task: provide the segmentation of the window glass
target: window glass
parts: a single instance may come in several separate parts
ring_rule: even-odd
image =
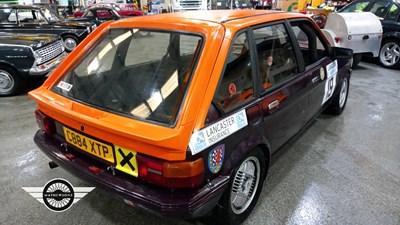
[[[381,17],[385,17],[385,16],[388,12],[389,7],[391,3],[390,1],[377,1],[372,7],[370,10],[370,12],[374,13],[376,16]]]
[[[222,79],[215,94],[214,99],[216,103],[220,107],[225,111],[229,110],[250,100],[253,99],[253,91],[252,66],[249,47],[247,33],[242,33],[233,40],[231,48],[226,60],[225,65],[225,70],[223,74]]]
[[[284,25],[279,24],[260,28],[254,30],[254,33],[259,63],[259,76],[264,88],[267,88],[288,78],[298,73],[297,61],[296,59],[294,50]]]
[[[108,10],[103,9],[101,10],[97,10],[96,13],[98,18],[107,18],[105,19],[109,18],[112,18],[113,16],[113,14]]]
[[[41,11],[43,14],[47,19],[48,20],[53,22],[57,22],[60,21],[60,17],[57,16],[55,12],[47,8],[41,8]]]
[[[0,9],[0,23],[4,24],[8,24],[11,23],[13,24],[17,23],[16,16],[16,12],[15,10],[5,9]]]
[[[399,14],[400,9],[399,8],[397,5],[393,4],[390,8],[390,9],[385,19],[386,20],[390,20],[394,21],[397,17]]]
[[[354,2],[352,3],[348,6],[342,10],[339,11],[341,12],[360,12],[364,11],[367,6],[368,6],[370,2],[368,1],[357,1],[359,2]]]
[[[18,12],[18,19],[20,22],[21,23],[31,23],[46,22],[46,20],[39,10],[23,9],[19,9]]]
[[[159,32],[159,33],[152,32],[151,35],[156,36],[155,38],[160,45],[156,51],[154,51],[154,44],[148,44],[148,39],[138,38],[134,41],[136,42],[131,42],[128,50],[126,59],[125,60],[125,64],[128,66],[135,64],[139,65],[145,62],[149,62],[159,60],[161,60],[167,52],[169,44],[169,40],[170,34],[168,33],[163,33]],[[147,54],[143,54],[144,51]]]
[[[303,57],[306,66],[310,65],[329,55],[328,54],[327,47],[325,41],[320,38],[317,34],[317,32],[311,24],[307,22],[303,21],[291,22],[294,33],[300,47]]]
[[[81,17],[94,17],[94,15],[93,11],[89,10]]]
[[[189,82],[188,81],[200,52],[202,39],[199,35],[186,34],[170,31],[152,31],[136,29],[111,29],[94,47],[73,69],[65,74],[60,82],[51,89],[57,93],[67,97],[75,99],[103,110],[138,119],[160,123],[170,126],[174,124],[176,118],[179,113],[179,109]],[[180,46],[180,38],[191,42],[190,46]]]

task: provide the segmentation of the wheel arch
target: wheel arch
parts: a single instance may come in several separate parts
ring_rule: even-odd
[[[0,66],[10,67],[11,68],[17,71],[18,71],[16,66],[13,64],[7,61],[1,60],[0,61]]]
[[[22,78],[26,78],[28,75],[23,72],[25,71],[21,71],[18,67],[18,66],[6,61],[0,60],[0,66],[9,68],[10,69],[16,72],[19,77]]]
[[[72,36],[78,40],[80,41],[79,36],[78,35],[74,33],[65,32],[59,35],[63,38],[66,36]]]
[[[232,151],[229,155],[224,164],[222,168],[221,174],[227,175],[231,175],[235,167],[252,151],[256,149],[260,149],[264,154],[265,162],[266,164],[264,178],[265,179],[267,174],[270,163],[271,157],[271,151],[270,144],[267,138],[260,134],[254,134],[240,142]]]

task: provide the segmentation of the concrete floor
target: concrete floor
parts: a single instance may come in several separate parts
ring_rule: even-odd
[[[346,109],[340,117],[320,116],[310,128],[293,143],[286,147],[276,155],[257,206],[244,224],[400,224],[400,71],[386,70],[372,64],[362,63],[352,74],[350,93]],[[36,105],[24,94],[20,96],[0,99],[0,178],[0,224],[171,224],[203,224],[213,220],[207,219],[188,221],[159,217],[139,209],[131,208],[118,198],[111,196],[99,189],[95,189],[66,212],[60,213],[52,212],[24,191],[21,187],[42,187],[49,179],[60,178],[68,179],[75,187],[90,186],[81,180],[75,178],[60,168],[49,170],[48,160],[38,149],[33,142],[32,138],[37,128],[33,112]]]

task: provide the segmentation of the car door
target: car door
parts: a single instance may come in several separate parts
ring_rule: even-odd
[[[304,124],[306,115],[305,113],[308,105],[307,90],[307,78],[304,74],[300,73],[298,61],[299,56],[296,52],[290,38],[287,26],[283,21],[278,23],[266,24],[254,27],[253,32],[256,48],[258,72],[258,79],[260,86],[260,107],[262,111],[263,119],[263,129],[268,137],[271,147],[272,152],[277,150],[280,147],[298,132]]]
[[[301,53],[302,57],[301,57],[305,67],[303,72],[309,91],[308,95],[309,101],[306,111],[307,111],[306,121],[309,121],[315,117],[320,111],[323,106],[332,95],[336,84],[336,76],[330,76],[328,79],[327,73],[328,67],[333,65],[328,52],[328,45],[324,39],[310,21],[304,19],[290,20],[290,24],[294,41]]]

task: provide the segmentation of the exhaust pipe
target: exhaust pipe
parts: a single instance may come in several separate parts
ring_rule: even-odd
[[[55,162],[51,161],[50,160],[49,165],[50,169],[53,169],[58,167],[58,166]]]

